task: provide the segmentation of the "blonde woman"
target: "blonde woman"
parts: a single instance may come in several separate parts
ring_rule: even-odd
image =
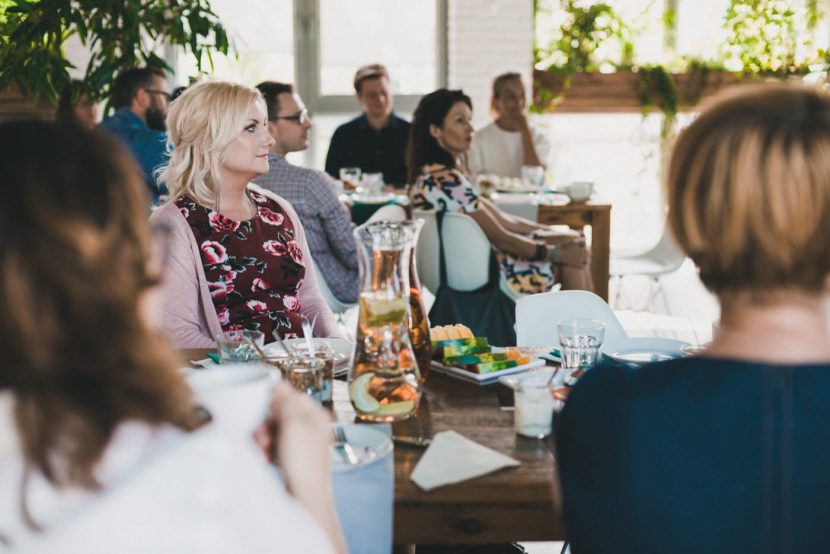
[[[830,485],[830,337],[825,310],[830,272],[830,98],[814,89],[767,84],[725,92],[677,138],[667,175],[669,223],[679,244],[698,266],[703,283],[719,297],[723,314],[716,338],[701,355],[635,369],[601,366],[588,371],[575,387],[555,427],[566,523],[574,552],[736,552],[827,553]]]
[[[346,552],[334,509],[329,462],[330,429],[327,414],[309,399],[283,386],[275,390],[265,424],[260,425],[255,409],[242,430],[239,409],[227,414],[223,406],[236,406],[252,397],[241,386],[220,393],[231,397],[213,412],[216,423],[208,423],[178,369],[180,362],[152,327],[150,306],[163,264],[163,233],[148,233],[144,179],[128,151],[115,139],[74,127],[43,122],[11,122],[0,125],[0,170],[9,186],[0,208],[0,303],[8,312],[0,321],[0,541],[0,551],[75,554],[107,553],[262,552]],[[280,466],[288,492],[262,454],[263,449]],[[248,431],[257,427],[258,446]]]
[[[301,320],[317,318],[314,334],[318,336],[341,336],[336,321],[319,291],[303,229],[294,210],[285,200],[250,183],[253,178],[268,171],[268,152],[274,141],[267,130],[267,113],[264,101],[257,89],[225,81],[205,81],[187,89],[170,108],[167,120],[169,141],[173,148],[169,163],[159,176],[170,192],[170,201],[153,214],[151,220],[173,228],[171,248],[172,262],[164,281],[165,296],[163,329],[178,348],[213,347],[215,337],[224,331],[239,329],[260,330],[270,342],[274,331],[285,337],[302,336]]]

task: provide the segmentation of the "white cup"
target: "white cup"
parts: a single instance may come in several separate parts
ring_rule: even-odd
[[[574,181],[567,189],[567,193],[571,200],[575,202],[583,202],[589,200],[593,191],[594,183],[585,181]]]
[[[552,416],[555,408],[549,374],[545,373],[537,375],[528,375],[518,381],[514,389],[514,422],[516,434],[530,438],[544,438],[552,433]]]

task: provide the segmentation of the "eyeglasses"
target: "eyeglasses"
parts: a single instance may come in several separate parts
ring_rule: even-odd
[[[168,92],[156,89],[144,88],[143,90],[148,93],[161,95],[166,99],[168,103],[172,101],[172,94],[168,93]]]
[[[278,116],[273,119],[276,120],[287,120],[292,121],[300,125],[304,125],[311,122],[311,119],[309,115],[308,110],[305,109],[294,115],[290,116]]]

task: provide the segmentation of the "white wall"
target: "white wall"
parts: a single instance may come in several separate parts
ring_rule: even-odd
[[[506,71],[522,72],[527,88],[531,83],[533,31],[533,15],[532,0],[448,0],[447,24],[448,28],[447,60],[448,64],[448,88],[462,88],[473,99],[475,127],[479,127],[489,120],[490,87],[493,77]]]

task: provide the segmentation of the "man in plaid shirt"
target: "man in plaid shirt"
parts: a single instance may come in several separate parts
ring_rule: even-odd
[[[338,201],[338,190],[334,181],[324,172],[292,165],[285,160],[285,153],[305,150],[308,145],[308,132],[311,127],[311,120],[300,97],[289,84],[266,81],[257,85],[266,102],[268,114],[268,130],[276,141],[269,154],[269,171],[253,180],[256,184],[277,194],[289,201],[298,214],[306,234],[309,249],[322,277],[333,294],[342,302],[351,303],[357,302],[359,290],[357,253],[352,231],[354,227],[348,209]]]

